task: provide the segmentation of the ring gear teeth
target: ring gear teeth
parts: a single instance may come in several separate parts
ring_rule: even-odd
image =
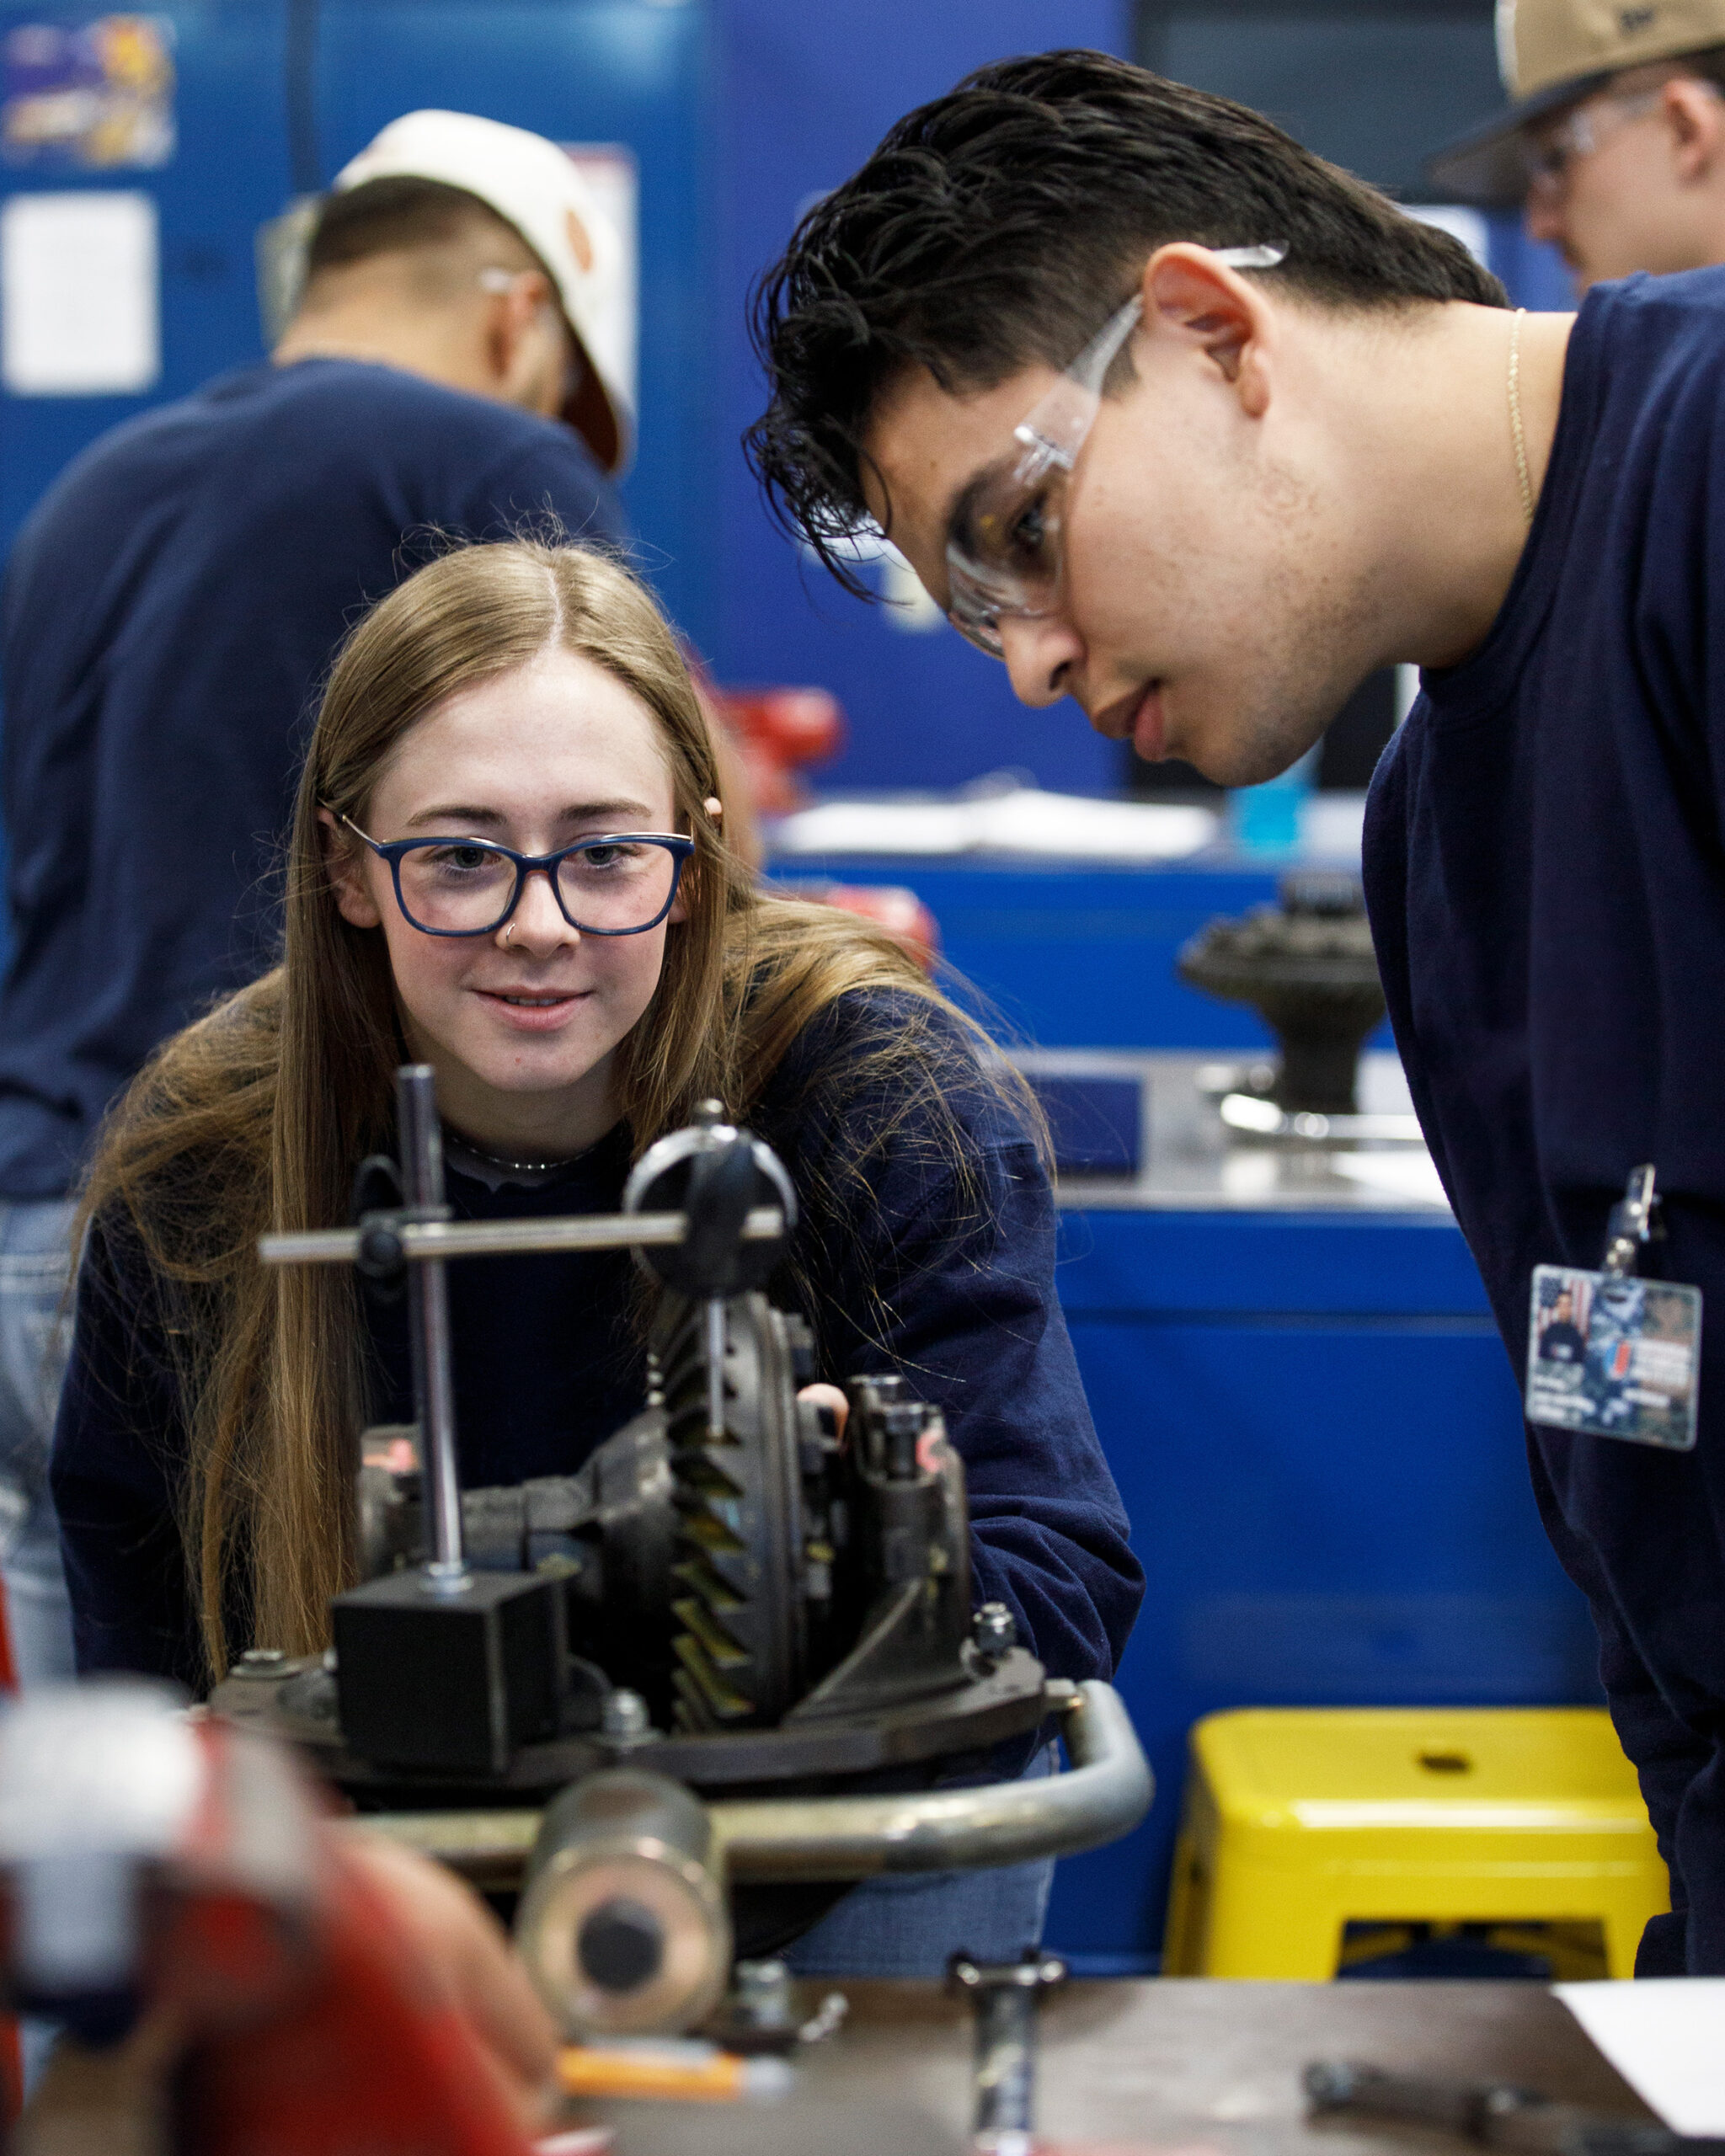
[[[826,1526],[805,1502],[794,1390],[795,1362],[806,1353],[807,1330],[754,1292],[725,1304],[722,1435],[709,1430],[705,1315],[702,1306],[681,1303],[658,1354],[678,1525],[672,1572],[676,1725],[690,1732],[777,1724],[806,1689],[809,1647],[801,1556],[807,1541]]]

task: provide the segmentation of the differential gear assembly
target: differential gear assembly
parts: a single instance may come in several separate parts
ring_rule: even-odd
[[[937,1413],[891,1372],[850,1379],[843,1433],[803,1394],[815,1369],[809,1326],[766,1294],[797,1220],[794,1189],[772,1150],[709,1105],[637,1164],[618,1216],[459,1223],[444,1202],[431,1071],[399,1072],[403,1172],[366,1185],[373,1203],[350,1229],[265,1237],[267,1262],[355,1264],[386,1294],[409,1293],[415,1356],[415,1422],[366,1433],[357,1478],[360,1584],[332,1602],[333,1653],[296,1658],[254,1649],[213,1692],[214,1710],[294,1741],[379,1826],[498,1889],[526,1884],[517,1932],[529,1968],[571,2033],[689,2025],[718,1996],[732,1948],[761,1932],[760,1885],[803,1894],[786,1937],[814,1918],[839,1883],[878,1870],[1003,1864],[1093,1846],[1133,1825],[1150,1800],[1149,1770],[1112,1690],[1051,1678],[1021,1645],[1003,1604],[974,1608],[963,1466]],[[456,1474],[445,1261],[513,1251],[634,1248],[665,1289],[649,1337],[647,1405],[573,1473],[463,1492]],[[992,1748],[1060,1722],[1072,1770],[1033,1782],[988,1780]],[[975,1786],[932,1788],[959,1769]]]

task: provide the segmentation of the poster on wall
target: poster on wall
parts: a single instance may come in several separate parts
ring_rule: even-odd
[[[39,21],[16,22],[0,32],[0,158],[13,166],[94,170],[165,166],[176,147],[173,24],[164,17],[140,13],[107,13],[77,24]]]

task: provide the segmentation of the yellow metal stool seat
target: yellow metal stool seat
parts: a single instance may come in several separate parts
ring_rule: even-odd
[[[1628,1977],[1645,1921],[1669,1907],[1668,1880],[1632,1768],[1603,1710],[1244,1710],[1209,1716],[1192,1730],[1190,1773],[1177,1851],[1163,1962],[1165,1975],[1324,1980],[1338,1973],[1348,1924],[1541,1924],[1561,1941],[1603,1938],[1602,1974]]]

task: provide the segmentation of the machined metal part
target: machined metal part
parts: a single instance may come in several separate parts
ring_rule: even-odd
[[[655,1768],[708,1796],[740,1788],[916,1768],[936,1758],[985,1753],[996,1744],[1028,1734],[1068,1698],[1027,1652],[1015,1648],[996,1668],[941,1695],[851,1716],[710,1733],[654,1735]],[[410,1779],[343,1748],[335,1678],[321,1656],[286,1660],[261,1680],[236,1669],[211,1694],[211,1710],[300,1745],[313,1755],[323,1773],[364,1806],[382,1812],[416,1810],[429,1801],[479,1815],[497,1804],[541,1805],[569,1783],[626,1755],[597,1732],[598,1704],[579,1734],[521,1748],[502,1774],[483,1778],[430,1774]]]
[[[459,1592],[466,1585],[446,1280],[442,1258],[432,1258],[414,1267],[409,1278],[409,1320],[417,1427],[421,1433],[421,1463],[430,1547],[426,1569],[428,1584],[442,1592]],[[441,1128],[436,1105],[435,1070],[429,1065],[404,1065],[397,1073],[397,1102],[403,1187],[408,1208],[424,1222],[446,1216]]]
[[[1276,1033],[1282,1054],[1269,1092],[1270,1104],[1290,1117],[1352,1118],[1357,1114],[1356,1070],[1364,1040],[1385,1014],[1385,1001],[1358,878],[1332,872],[1300,871],[1284,878],[1279,907],[1258,907],[1241,918],[1214,920],[1181,948],[1176,967],[1182,979],[1210,993],[1255,1008]]]
[[[1256,1140],[1303,1146],[1322,1145],[1344,1149],[1365,1145],[1413,1146],[1424,1144],[1418,1116],[1396,1113],[1324,1113],[1309,1110],[1285,1111],[1273,1099],[1260,1094],[1231,1091],[1220,1096],[1217,1108],[1222,1123],[1230,1131]]]
[[[690,2027],[706,2019],[724,1997],[731,1958],[731,1935],[723,1877],[713,1863],[714,1846],[709,1818],[698,1801],[677,1782],[639,1769],[615,1769],[590,1776],[567,1790],[542,1814],[515,1923],[515,1943],[532,1982],[566,2035],[574,2037],[639,2034]]]
[[[856,1880],[882,1873],[992,1867],[1096,1848],[1131,1830],[1150,1806],[1154,1781],[1123,1703],[1112,1687],[1092,1680],[1074,1686],[1050,1680],[1043,1698],[1049,1710],[1059,1713],[1071,1767],[1049,1777],[895,1795],[830,1795],[718,1801],[707,1806],[718,1864],[731,1883]],[[511,1883],[537,1837],[540,1814],[529,1809],[370,1813],[366,1823],[491,1886]],[[682,1776],[687,1769],[670,1757],[673,1740],[654,1759],[655,1771]]]
[[[676,1246],[686,1239],[688,1215],[677,1212],[510,1220],[403,1222],[394,1232],[403,1259],[416,1263],[435,1259]],[[351,1228],[268,1234],[259,1240],[259,1256],[265,1264],[355,1263],[361,1254],[362,1230]],[[749,1243],[779,1243],[786,1231],[783,1213],[776,1206],[753,1208],[744,1221],[740,1235]]]
[[[756,1293],[726,1302],[686,1305],[670,1318],[655,1346],[677,1519],[672,1596],[676,1726],[691,1732],[778,1721],[808,1689],[811,1641],[805,1568],[808,1545],[828,1533],[819,1476],[805,1487],[803,1449],[822,1443],[815,1417],[796,1397],[797,1364],[809,1354],[808,1328]],[[719,1429],[713,1432],[711,1399],[715,1388],[720,1396]]]
[[[981,1965],[963,1952],[951,1956],[948,1979],[953,1989],[970,1998],[975,2014],[975,2107],[972,2147],[991,2156],[1029,2156],[1034,2147],[1035,2081],[1039,2011],[1042,1995],[1064,1983],[1068,1974],[1065,1961],[1030,1947],[1015,1964]]]
[[[782,1252],[745,1246],[773,1239],[752,1234],[749,1225],[764,1212],[778,1214],[774,1235],[781,1241],[794,1230],[798,1214],[794,1188],[782,1163],[766,1143],[726,1121],[721,1103],[708,1100],[697,1104],[692,1124],[655,1142],[636,1164],[626,1184],[622,1201],[625,1216],[649,1217],[681,1208],[689,1225],[685,1236],[643,1243],[665,1253],[647,1262],[668,1287],[692,1300],[731,1297],[765,1285]]]

